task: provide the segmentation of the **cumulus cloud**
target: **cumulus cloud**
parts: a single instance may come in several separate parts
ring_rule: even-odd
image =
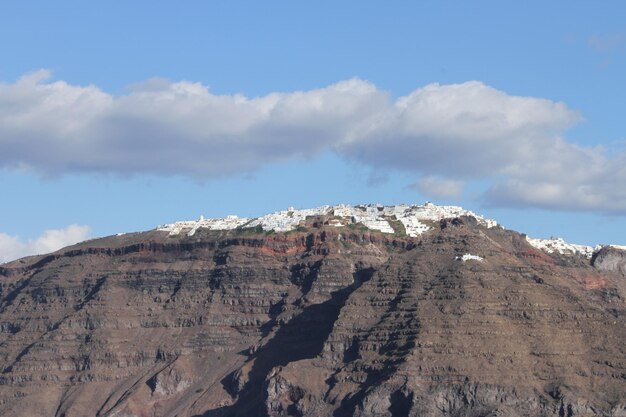
[[[173,83],[157,79],[138,85],[127,95],[114,97],[93,86],[73,86],[61,81],[48,82],[50,74],[45,70],[21,77],[15,84],[0,84],[0,166],[34,170],[49,175],[78,171],[132,173],[180,174],[206,178],[218,177],[254,170],[264,165],[299,156],[309,157],[339,141],[354,127],[386,105],[387,94],[378,90],[371,84],[357,79],[345,81],[323,88],[304,92],[276,93],[257,98],[248,98],[241,95],[215,95],[200,83],[182,82]]]
[[[626,156],[622,153],[610,159],[602,148],[588,149],[562,143],[560,153],[555,149],[542,160],[528,165],[525,170],[517,170],[507,179],[492,186],[485,195],[486,202],[502,206],[531,206],[559,210],[578,210],[602,212],[608,214],[626,214]]]
[[[74,224],[62,229],[53,229],[44,231],[40,236],[34,239],[26,240],[22,239],[18,236],[11,236],[0,232],[0,263],[11,261],[25,256],[50,253],[67,246],[86,240],[90,231],[90,227]]]
[[[341,152],[369,164],[413,170],[444,175],[479,177],[499,172],[511,166],[536,157],[547,137],[568,127],[580,120],[580,116],[563,104],[536,98],[511,96],[479,82],[468,82],[461,84],[442,86],[436,83],[416,90],[406,97],[401,97],[370,121],[369,125],[364,129],[354,132],[353,136],[339,145]]]
[[[463,181],[439,178],[432,176],[427,176],[419,180],[411,186],[414,189],[427,196],[436,198],[447,199],[453,199],[461,197],[463,191],[464,183]]]
[[[564,104],[536,97],[513,96],[477,81],[450,85],[430,84],[396,99],[367,81],[352,79],[314,90],[274,93],[259,97],[214,94],[203,84],[155,79],[136,85],[125,95],[113,96],[94,86],[75,86],[62,81],[51,81],[47,70],[24,76],[13,83],[0,84],[0,168],[25,169],[48,175],[76,172],[101,172],[123,174],[148,173],[166,175],[178,174],[208,179],[253,171],[263,166],[295,158],[310,158],[325,150],[331,150],[346,158],[365,164],[382,175],[391,170],[410,172],[421,178],[414,186],[429,195],[452,198],[461,194],[463,182],[482,180],[493,184],[483,198],[490,204],[626,212],[626,198],[620,194],[625,188],[624,153],[610,155],[603,149],[575,145],[564,138],[564,131],[581,120],[581,115]]]

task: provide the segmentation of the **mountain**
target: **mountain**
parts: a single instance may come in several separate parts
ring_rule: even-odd
[[[251,220],[233,216],[164,225],[148,232],[125,234],[87,241],[47,255],[24,258],[0,266],[0,416],[154,416],[529,416],[626,416],[626,249],[621,247],[592,248],[568,244],[561,240],[535,240],[461,208],[428,204],[420,206],[329,206],[308,210],[288,210]]]

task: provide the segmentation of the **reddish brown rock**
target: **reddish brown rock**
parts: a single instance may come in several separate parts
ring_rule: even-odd
[[[326,227],[321,220],[297,232],[274,233],[198,231],[193,237],[170,237],[164,232],[146,232],[89,241],[47,256],[26,258],[0,267],[0,415],[7,416],[369,416],[626,416],[626,283],[621,252],[605,251],[591,261],[579,256],[548,255],[528,245],[522,235],[497,228],[488,229],[467,218],[444,222],[417,239],[365,231],[355,227]],[[458,260],[463,253],[480,256],[484,260]]]

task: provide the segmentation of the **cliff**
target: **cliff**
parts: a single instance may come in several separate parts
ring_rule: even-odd
[[[423,232],[409,236],[399,222],[389,221],[394,233],[364,227],[362,222],[343,224],[331,213],[313,214],[300,219],[296,227],[286,231],[267,231],[260,227],[242,228],[243,221],[226,230],[171,228],[91,240],[49,255],[27,258],[0,266],[0,415],[5,416],[311,416],[626,416],[626,284],[623,249],[604,248],[590,259],[582,253],[549,253],[530,244],[525,236],[470,216],[424,220]]]

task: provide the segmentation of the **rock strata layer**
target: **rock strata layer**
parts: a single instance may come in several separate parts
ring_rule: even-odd
[[[0,416],[151,416],[363,416],[626,416],[626,251],[605,247],[589,258],[582,253],[548,253],[531,245],[525,236],[469,217],[427,221],[428,231],[411,237],[395,228],[393,233],[366,229],[359,224],[337,224],[333,214],[307,216],[297,229],[286,232],[264,231],[257,228],[221,230],[198,228],[191,234],[158,230],[92,240],[49,255],[24,259],[0,266]]]

